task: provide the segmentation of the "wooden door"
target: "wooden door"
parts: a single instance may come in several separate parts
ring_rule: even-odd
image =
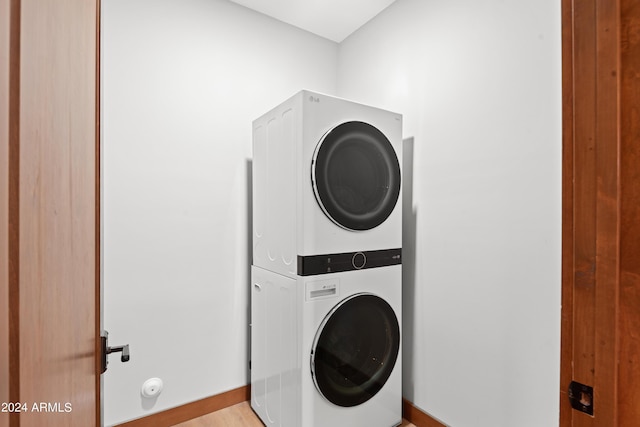
[[[2,306],[0,375],[8,375],[8,389],[0,388],[3,401],[25,404],[20,407],[10,407],[10,413],[0,413],[0,425],[13,427],[60,426],[92,426],[99,422],[99,377],[97,365],[97,346],[98,211],[97,136],[98,6],[96,0],[43,1],[39,0],[0,0],[1,29],[10,39],[2,38],[0,52],[1,88],[8,91],[7,105],[0,108],[0,121],[9,125],[1,128],[0,149],[5,167],[0,168],[0,211],[2,244],[6,246],[6,252],[0,251]]]
[[[636,0],[563,0],[563,113],[564,135],[563,186],[563,286],[560,426],[583,426],[622,427],[640,425],[640,254],[640,3]],[[593,387],[593,398],[589,405],[593,410],[592,416],[570,407],[568,393],[571,380]]]

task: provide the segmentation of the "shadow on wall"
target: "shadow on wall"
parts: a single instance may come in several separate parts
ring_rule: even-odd
[[[416,241],[416,211],[413,206],[413,164],[414,138],[410,137],[403,140],[402,165],[403,169],[402,200],[403,205],[402,234],[402,284],[403,288],[402,305],[402,338],[403,345],[402,349],[403,359],[402,363],[403,369],[403,397],[411,401],[414,400],[413,364],[414,352],[415,297]]]
[[[246,285],[248,288],[248,304],[246,309],[247,311],[247,331],[246,335],[247,343],[246,347],[247,351],[246,358],[244,359],[248,361],[246,367],[246,384],[250,384],[251,380],[251,372],[250,368],[251,360],[251,298],[252,294],[251,289],[251,266],[253,262],[253,208],[252,204],[253,200],[252,194],[253,190],[252,185],[252,159],[246,159],[246,173],[247,191],[246,195],[247,199],[247,258],[247,272],[248,282]]]

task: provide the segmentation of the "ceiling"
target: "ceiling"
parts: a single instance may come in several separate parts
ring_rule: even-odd
[[[231,0],[231,1],[328,39],[339,43],[395,1],[396,0]]]

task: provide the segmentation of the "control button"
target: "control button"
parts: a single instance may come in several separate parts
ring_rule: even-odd
[[[358,252],[353,255],[352,260],[352,264],[355,269],[361,269],[365,266],[366,262],[366,257],[363,252]]]

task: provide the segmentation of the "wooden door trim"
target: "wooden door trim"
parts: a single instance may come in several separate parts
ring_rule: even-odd
[[[618,1],[604,0],[596,0],[596,136],[596,176],[597,188],[596,219],[595,326],[594,344],[595,348],[594,398],[598,405],[594,407],[597,425],[618,425],[617,410],[618,393],[617,382],[618,330],[617,326],[618,308],[618,294],[620,282],[620,166],[620,114],[619,110],[620,70],[620,5]]]
[[[10,368],[11,360],[16,360],[15,356],[11,355],[10,343],[11,327],[10,309],[11,305],[9,296],[10,290],[10,261],[9,222],[9,218],[16,214],[9,214],[10,206],[9,196],[10,192],[10,174],[9,165],[10,139],[16,135],[15,129],[11,128],[12,109],[14,104],[15,92],[11,91],[11,80],[16,78],[15,62],[11,62],[12,54],[12,38],[15,42],[14,34],[15,29],[12,23],[16,19],[11,15],[12,5],[12,0],[1,0],[0,5],[0,61],[0,128],[1,132],[0,137],[0,234],[1,238],[0,246],[0,402],[11,402],[11,373]],[[9,427],[10,417],[6,414],[0,413],[0,426]]]
[[[562,139],[563,143],[562,156],[562,255],[561,330],[560,403],[560,426],[571,426],[571,407],[569,403],[567,390],[572,379],[573,329],[573,279],[574,275],[573,252],[573,93],[573,13],[572,0],[562,0],[562,114],[563,132]]]
[[[620,254],[619,322],[620,328],[618,347],[619,353],[619,386],[618,417],[621,425],[637,424],[640,419],[640,339],[638,335],[640,328],[640,254],[640,163],[640,73],[640,3],[636,0],[620,0],[622,15],[620,37],[621,41],[620,104],[621,117],[620,124],[621,161],[620,168],[621,229]]]
[[[9,402],[9,323],[8,312],[9,308],[8,297],[8,176],[8,142],[9,134],[8,130],[9,112],[9,66],[10,2],[6,0],[0,0],[0,402]],[[8,427],[8,417],[0,413],[0,427]]]
[[[101,264],[101,152],[101,59],[101,0],[96,0],[96,37],[95,80],[96,84],[95,91],[95,200],[95,312],[95,362],[96,388],[95,392],[96,406],[96,426],[102,426],[101,373],[102,368],[101,319]]]
[[[10,13],[9,85],[8,172],[8,292],[9,360],[9,399],[13,402],[20,402],[20,292],[19,272],[20,258],[19,232],[20,222],[19,196],[20,188],[20,80],[21,19],[21,0],[10,0]],[[9,424],[13,427],[20,427],[20,413],[9,413]]]
[[[620,0],[562,0],[563,125],[562,302],[560,396],[560,426],[601,426],[616,425],[624,420],[618,418],[618,366],[620,333],[619,329],[621,262],[621,182],[621,115],[629,111],[621,109],[621,76],[624,71],[621,66],[621,22],[623,18]],[[593,417],[571,409],[567,391],[572,379],[594,387]]]

